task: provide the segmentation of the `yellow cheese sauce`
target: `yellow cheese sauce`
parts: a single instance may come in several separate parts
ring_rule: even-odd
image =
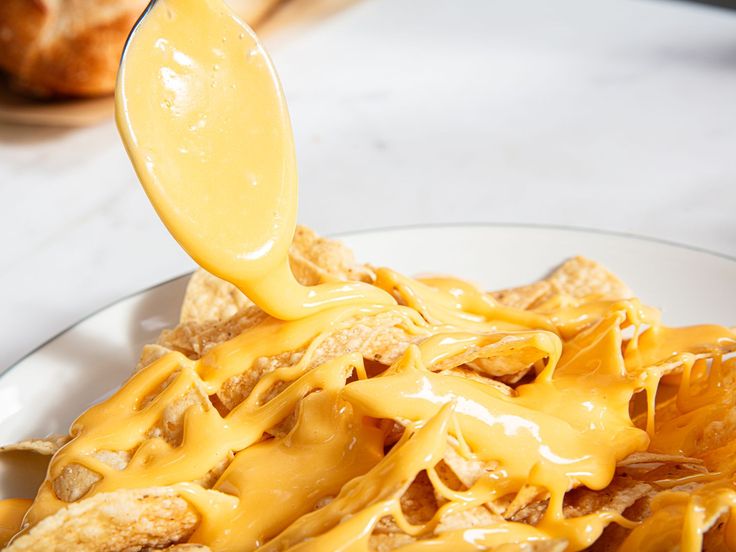
[[[505,544],[562,538],[570,551],[586,549],[613,521],[631,529],[626,549],[658,550],[679,543],[682,550],[699,550],[708,520],[736,507],[732,476],[726,469],[693,496],[666,490],[652,503],[653,516],[639,525],[606,508],[578,517],[564,516],[564,494],[580,486],[599,491],[611,484],[618,463],[636,452],[694,455],[706,426],[724,416],[731,400],[718,383],[735,367],[723,356],[736,349],[736,334],[720,325],[670,329],[659,322],[659,313],[633,298],[617,300],[558,296],[529,311],[502,306],[473,285],[452,277],[413,279],[386,268],[377,268],[373,284],[337,282],[307,288],[297,283],[288,265],[288,250],[295,228],[297,205],[296,163],[287,108],[273,68],[257,38],[218,0],[159,0],[134,32],[125,52],[117,88],[117,119],[128,153],[154,207],[179,243],[203,267],[235,284],[271,317],[194,360],[172,351],[137,372],[113,395],[80,416],[71,427],[72,440],[53,456],[46,479],[25,518],[26,530],[65,506],[53,485],[69,466],[83,466],[99,476],[83,497],[118,489],[173,485],[201,517],[190,542],[206,544],[214,551],[283,550],[369,550],[371,534],[387,515],[404,532],[417,538],[405,550],[482,550]],[[412,340],[398,360],[371,378],[359,349],[315,365],[315,345],[364,316],[390,315]],[[437,531],[444,516],[512,497],[533,485],[549,503],[537,525],[503,520],[465,530]],[[255,369],[257,360],[295,351],[306,351],[297,361],[264,375],[244,400],[229,410],[213,400],[227,380]],[[432,481],[439,505],[430,519],[415,525],[408,520],[399,499],[422,472]],[[460,455],[489,467],[476,481],[460,489],[447,486],[437,468],[452,445]],[[180,438],[171,441],[152,431],[182,396],[196,397],[186,409]],[[678,390],[665,406],[678,415],[658,419],[660,380],[672,371],[682,372]],[[513,388],[491,380],[482,370],[483,361],[497,370],[530,370]],[[639,391],[647,394],[647,409],[640,424],[632,420],[631,401]],[[1,502],[0,517],[12,525],[27,505]],[[121,467],[102,460],[98,451],[123,451],[130,456]],[[479,363],[474,378],[451,368]],[[395,421],[404,429],[397,441],[388,441]],[[733,547],[735,530],[729,520],[726,542]]]
[[[0,547],[4,547],[16,533],[20,530],[23,519],[32,502],[30,499],[6,499],[0,501]]]

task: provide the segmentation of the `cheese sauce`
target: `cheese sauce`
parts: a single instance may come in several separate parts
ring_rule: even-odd
[[[32,503],[31,499],[6,499],[0,501],[0,547],[4,547],[16,533],[20,530],[24,516]]]
[[[374,285],[338,282],[307,288],[297,283],[288,265],[288,248],[294,232],[297,207],[296,163],[287,108],[273,67],[255,36],[218,0],[159,0],[133,33],[123,58],[116,97],[118,123],[129,155],[153,205],[178,242],[203,267],[237,285],[272,317],[194,360],[172,351],[136,373],[112,396],[84,413],[71,427],[72,440],[53,457],[45,480],[25,519],[27,529],[65,506],[52,485],[69,466],[81,466],[99,475],[84,496],[117,489],[173,485],[201,516],[190,542],[207,544],[213,551],[282,550],[370,550],[370,537],[381,519],[390,515],[401,530],[418,538],[407,550],[478,550],[503,544],[564,538],[570,550],[582,550],[595,541],[609,523],[636,526],[607,508],[575,519],[564,517],[564,493],[579,486],[602,490],[612,481],[617,463],[633,453],[649,450],[673,454],[692,454],[705,425],[724,412],[706,408],[729,401],[717,384],[722,371],[733,366],[721,357],[736,348],[736,335],[726,327],[706,326],[673,329],[661,325],[658,313],[635,299],[616,300],[557,298],[532,311],[503,307],[473,285],[453,278],[412,279],[386,268],[377,269]],[[697,550],[710,512],[733,511],[736,500],[729,480],[693,498],[666,492],[653,506],[654,517],[635,528],[627,541],[634,549],[654,540],[680,542],[683,550]],[[314,345],[363,317],[389,314],[412,339],[399,361],[370,379],[359,350],[313,365]],[[550,502],[537,526],[507,521],[476,528],[434,533],[443,516],[510,497],[533,486]],[[263,376],[244,401],[227,412],[211,401],[229,379],[252,370],[259,359],[305,350],[299,361]],[[428,522],[410,524],[399,501],[415,477],[425,471],[441,501]],[[489,468],[466,489],[449,488],[437,468],[453,442],[462,443],[457,452]],[[684,370],[677,398],[683,414],[697,419],[686,433],[680,417],[657,422],[655,403],[661,377],[674,370]],[[482,376],[470,377],[449,368],[478,360],[531,371],[513,390]],[[198,397],[188,407],[178,443],[150,431],[167,416],[169,406],[189,394]],[[634,423],[629,409],[634,394],[646,391],[649,405],[643,423]],[[99,457],[97,451],[126,452],[130,459],[115,468]],[[397,443],[386,446],[392,424],[405,427]],[[0,503],[15,520],[26,504]],[[701,363],[716,358],[710,370]]]
[[[255,35],[221,0],[158,0],[134,30],[125,49],[116,89],[116,118],[125,145],[143,187],[167,228],[194,260],[209,271],[237,285],[264,310],[281,319],[294,319],[338,303],[391,304],[390,296],[360,283],[335,283],[307,289],[299,285],[289,270],[287,254],[296,226],[297,202],[297,174],[292,132],[286,103],[272,63]]]

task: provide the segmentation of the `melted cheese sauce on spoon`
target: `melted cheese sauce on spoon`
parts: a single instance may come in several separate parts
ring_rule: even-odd
[[[564,494],[578,485],[601,490],[611,483],[618,461],[654,445],[659,452],[681,453],[697,439],[679,440],[681,423],[657,424],[655,400],[664,365],[685,367],[679,398],[684,408],[727,401],[717,384],[707,386],[708,401],[700,393],[703,376],[718,379],[733,365],[721,357],[736,348],[736,336],[726,328],[711,326],[671,329],[660,325],[658,313],[634,299],[616,301],[558,298],[531,312],[500,306],[476,287],[455,278],[412,279],[386,268],[378,269],[374,285],[338,282],[307,288],[297,284],[289,268],[287,252],[295,228],[297,183],[292,139],[287,109],[273,67],[253,34],[218,0],[159,0],[136,28],[127,47],[118,82],[117,117],[123,139],[143,186],[165,224],[190,255],[208,270],[236,284],[272,317],[194,360],[173,351],[138,372],[113,396],[85,412],[71,427],[72,440],[52,458],[48,475],[25,519],[27,529],[67,505],[53,487],[70,466],[82,467],[98,475],[83,497],[118,489],[171,485],[197,510],[201,521],[189,541],[206,544],[215,551],[280,550],[370,550],[370,536],[381,519],[389,515],[404,532],[418,538],[407,550],[480,550],[502,544],[564,538],[570,550],[582,550],[595,541],[610,522],[635,525],[607,508],[575,519],[564,517]],[[403,355],[382,373],[370,378],[359,349],[315,364],[316,349],[331,336],[365,318],[389,316],[411,339]],[[533,486],[550,501],[537,526],[505,521],[466,530],[435,531],[444,516],[511,497]],[[707,512],[733,509],[733,493],[720,489],[691,503],[676,493],[658,500],[655,517],[667,525],[669,543],[686,516],[682,550],[695,550]],[[244,400],[228,411],[210,401],[230,379],[254,370],[259,360],[303,350],[300,360],[264,375]],[[399,501],[413,480],[424,471],[441,500],[433,518],[416,526],[407,519]],[[465,489],[449,488],[437,469],[452,440],[460,444],[458,453],[488,466],[487,472]],[[526,382],[512,389],[479,376],[469,377],[446,369],[478,360],[534,368]],[[184,417],[180,441],[173,442],[152,431],[183,397],[193,397]],[[634,424],[629,408],[634,393],[646,391],[649,405],[645,424]],[[657,524],[644,523],[631,533],[630,542],[640,546],[658,532]],[[98,451],[124,451],[130,457],[124,466],[111,466]],[[394,420],[406,428],[397,443],[385,446]],[[713,377],[694,365],[706,356],[716,359]],[[710,409],[699,417],[699,429],[716,415]]]
[[[121,64],[116,93],[116,119],[126,148],[146,193],[169,231],[199,265],[237,286],[267,312],[280,319],[294,319],[339,303],[390,304],[392,299],[383,292],[360,283],[330,283],[310,288],[301,287],[290,272],[287,253],[296,227],[297,201],[297,171],[291,127],[286,102],[272,63],[252,30],[239,20],[223,2],[216,0],[158,0],[135,28],[126,47]]]

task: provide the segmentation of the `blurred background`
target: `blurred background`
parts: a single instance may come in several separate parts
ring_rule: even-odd
[[[230,0],[236,10],[257,29],[276,63],[290,105],[300,170],[300,221],[328,234],[387,226],[473,222],[560,225],[637,234],[736,256],[736,11],[707,4],[654,0]],[[146,0],[86,0],[82,1],[2,0],[0,7],[0,65],[5,70],[0,85],[0,192],[2,196],[0,276],[0,326],[3,330],[0,371],[51,335],[113,300],[190,270],[193,264],[162,227],[136,180],[111,119],[114,72],[124,38]],[[478,244],[478,255],[493,255],[494,243]],[[55,28],[54,41],[41,40],[40,28]],[[711,4],[736,7],[736,2],[714,0]]]

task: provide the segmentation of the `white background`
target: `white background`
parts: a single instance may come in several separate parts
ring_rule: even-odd
[[[391,225],[446,222],[514,222],[564,225],[630,232],[736,255],[736,12],[658,0],[365,0],[311,26],[263,34],[286,89],[295,130],[301,182],[300,221],[328,233]],[[0,126],[0,370],[70,323],[115,299],[189,270],[193,265],[163,229],[136,182],[111,121],[91,128],[72,130]],[[478,255],[493,255],[494,243],[478,244]]]

